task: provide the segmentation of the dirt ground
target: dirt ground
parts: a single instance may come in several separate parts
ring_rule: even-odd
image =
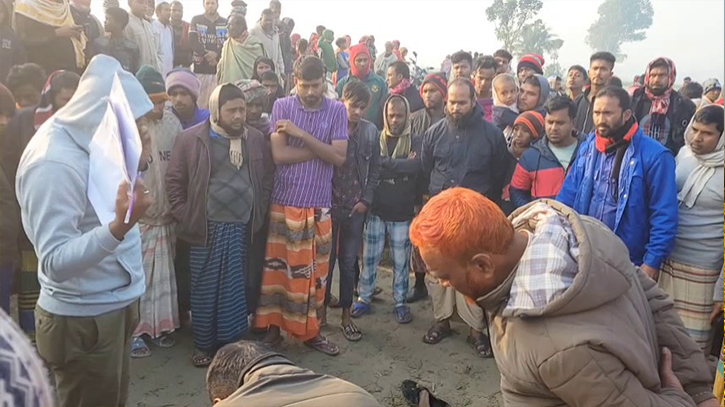
[[[439,345],[427,345],[420,340],[433,321],[432,308],[429,300],[412,304],[413,322],[405,326],[395,323],[391,296],[392,278],[390,270],[380,268],[378,285],[385,290],[374,303],[374,312],[355,321],[363,333],[363,339],[356,343],[346,341],[339,329],[339,310],[330,310],[328,317],[329,324],[322,332],[340,346],[341,354],[336,357],[328,357],[312,350],[300,343],[287,340],[278,348],[298,365],[322,373],[330,374],[352,382],[364,388],[377,398],[382,406],[402,407],[407,405],[399,390],[402,380],[411,379],[423,384],[452,406],[468,406],[483,407],[500,406],[499,375],[493,359],[480,359],[465,342],[469,330],[463,323],[453,323],[453,327],[459,334],[445,339]],[[210,405],[205,386],[205,369],[193,368],[190,359],[193,343],[190,328],[183,328],[177,335],[178,345],[169,349],[152,348],[152,357],[133,360],[129,406],[145,407],[178,406],[201,406]],[[336,284],[332,293],[338,293]]]

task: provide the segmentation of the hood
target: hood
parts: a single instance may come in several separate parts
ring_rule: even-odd
[[[349,53],[350,51],[350,69],[353,76],[361,79],[367,77],[371,70],[372,60],[369,49],[366,45],[362,44],[358,44],[351,47]],[[361,71],[359,70],[354,62],[356,58],[359,54],[364,54],[368,56],[369,62],[367,70]]]
[[[631,287],[631,280],[635,278],[636,269],[629,259],[627,248],[621,240],[602,223],[591,217],[580,216],[572,209],[554,200],[545,199],[536,201],[518,209],[509,216],[516,230],[527,230],[535,235],[540,220],[531,208],[542,203],[565,219],[573,233],[573,237],[578,245],[577,268],[573,277],[564,290],[541,306],[526,309],[522,308],[512,308],[508,305],[512,288],[517,277],[522,271],[517,269],[500,285],[484,297],[477,299],[477,303],[483,308],[507,318],[522,317],[557,316],[578,313],[596,308],[625,294]],[[532,291],[541,287],[537,285]]]
[[[56,112],[54,116],[48,121],[63,127],[82,148],[87,149],[91,140],[102,120],[108,106],[106,99],[110,94],[114,77],[117,73],[135,119],[139,119],[147,113],[152,110],[153,106],[146,92],[134,75],[124,70],[116,59],[105,55],[98,55],[93,58],[81,78],[77,89],[68,104]]]
[[[534,74],[534,77],[539,81],[541,93],[540,91],[540,97],[537,105],[537,109],[543,108],[544,104],[545,104],[549,97],[550,91],[550,87],[547,79],[542,75],[538,74]]]
[[[383,111],[383,121],[384,125],[382,130],[390,135],[390,131],[387,118],[387,112],[388,106],[393,99],[399,99],[403,101],[406,107],[406,120],[404,128],[403,135],[407,133],[409,135],[411,127],[411,115],[409,103],[407,99],[403,95],[390,95],[385,103]]]
[[[326,29],[325,31],[324,29],[321,39],[328,40],[326,41],[332,42],[334,39],[334,33],[332,30],[328,29]]]

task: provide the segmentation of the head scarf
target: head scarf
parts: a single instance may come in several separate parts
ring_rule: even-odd
[[[36,130],[55,113],[55,109],[53,105],[53,101],[61,86],[56,79],[60,74],[72,74],[80,78],[77,74],[63,70],[53,71],[47,79],[45,84],[42,90],[40,103],[38,105],[35,110],[34,117],[34,127]]]
[[[365,78],[369,75],[370,71],[370,66],[372,63],[372,59],[369,50],[366,45],[362,44],[358,44],[351,47],[350,50],[350,68],[352,76],[361,79]],[[367,69],[361,71],[355,63],[355,59],[362,54],[367,55],[369,61]]]
[[[230,141],[229,154],[231,164],[240,169],[243,164],[242,138],[246,139],[247,135],[246,127],[243,127],[243,132],[241,136],[235,137],[230,136],[223,127],[219,124],[221,104],[220,103],[220,96],[222,88],[227,85],[236,86],[230,83],[224,83],[216,87],[211,94],[209,102],[210,120],[211,129],[217,134],[229,140]]]
[[[17,0],[13,11],[30,19],[55,28],[75,26],[75,22],[73,18],[69,2],[65,0],[61,1],[47,0]],[[81,33],[80,38],[71,38],[75,54],[75,59],[77,68],[84,68],[86,64],[85,57],[85,52],[87,40],[85,33]]]
[[[691,149],[691,136],[693,120],[691,120],[685,133],[685,145],[678,154],[677,161],[697,159],[697,165],[692,172],[688,175],[682,188],[678,195],[678,201],[685,204],[689,208],[693,207],[699,195],[705,187],[707,183],[716,173],[716,167],[724,167],[725,151],[725,138],[722,133],[715,148],[712,152],[700,155],[694,153]],[[725,114],[723,107],[718,105],[711,105],[704,108],[714,109],[717,108],[721,113]]]
[[[660,57],[650,62],[647,67],[644,79],[645,89],[646,96],[651,100],[650,114],[654,114],[665,115],[669,108],[671,95],[676,76],[676,68],[674,62],[668,58]],[[653,63],[658,61],[663,60],[668,66],[668,84],[664,94],[657,96],[652,94],[649,88],[650,76],[651,67]]]
[[[518,97],[516,97],[511,105],[506,105],[500,100],[498,96],[497,85],[506,79],[512,82],[516,88],[518,95],[518,88],[516,79],[513,74],[507,73],[502,73],[495,76],[492,82],[494,107],[504,107],[509,109],[518,114],[518,110],[517,101]]]
[[[440,73],[431,73],[426,75],[421,85],[420,90],[420,94],[422,98],[423,94],[423,89],[426,84],[431,83],[440,91],[443,96],[444,102],[447,98],[447,90],[448,84],[444,74]]]
[[[292,47],[295,48],[296,48],[297,43],[301,38],[300,34],[296,33],[293,33],[290,38]]]
[[[390,156],[387,143],[389,137],[396,137],[398,141],[393,152],[392,158],[408,158],[411,150],[411,130],[410,109],[409,104],[406,98],[400,95],[390,95],[385,103],[383,113],[384,127],[380,136],[380,146],[381,156],[386,157]],[[400,100],[406,105],[406,117],[403,132],[399,135],[393,135],[390,131],[389,124],[387,118],[387,112],[389,104],[395,99]]]

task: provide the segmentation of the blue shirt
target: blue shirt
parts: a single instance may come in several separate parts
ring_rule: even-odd
[[[612,230],[615,230],[616,221],[617,203],[614,198],[615,191],[614,190],[615,186],[611,176],[615,159],[616,153],[613,152],[608,154],[599,154],[594,172],[594,189],[592,198],[586,215],[593,217],[601,221]]]
[[[183,129],[185,130],[196,125],[205,121],[210,118],[210,113],[208,109],[202,109],[197,106],[195,108],[193,119],[186,121],[181,118],[175,109],[171,108],[173,112],[179,120],[181,124]]]

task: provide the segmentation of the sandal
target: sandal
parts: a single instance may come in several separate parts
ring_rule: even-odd
[[[477,356],[484,358],[491,358],[493,355],[491,347],[489,338],[485,335],[481,335],[478,339],[474,339],[470,334],[467,339],[468,344],[476,351]]]
[[[364,315],[370,313],[371,309],[371,305],[360,301],[356,301],[353,305],[350,313],[353,318],[359,318]]]
[[[192,364],[196,367],[206,367],[210,365],[212,359],[210,354],[194,348],[192,355]]]
[[[355,324],[352,322],[346,325],[341,325],[340,328],[344,336],[348,341],[355,342],[362,340],[362,333]]]
[[[151,338],[150,341],[152,343],[157,347],[162,348],[169,348],[173,347],[176,343],[176,341],[174,337],[169,333],[165,334],[164,334],[158,338]]]
[[[450,327],[446,328],[442,327],[435,323],[426,333],[423,337],[423,342],[427,344],[437,344],[447,337],[452,335],[453,331]]]
[[[151,352],[149,348],[144,339],[140,337],[134,337],[132,341],[131,348],[131,358],[145,358],[151,356]]]
[[[331,342],[325,337],[319,334],[316,338],[304,342],[305,345],[311,348],[330,356],[337,356],[340,352],[338,346]]]
[[[429,403],[425,404],[434,407],[449,407],[448,403],[435,397],[428,388],[421,386],[413,380],[406,380],[402,382],[401,388],[404,399],[408,402],[410,406],[417,407],[421,404],[421,399],[425,400],[427,398]]]
[[[400,324],[407,324],[411,322],[413,318],[409,306],[402,305],[397,307],[394,310],[396,322]]]

